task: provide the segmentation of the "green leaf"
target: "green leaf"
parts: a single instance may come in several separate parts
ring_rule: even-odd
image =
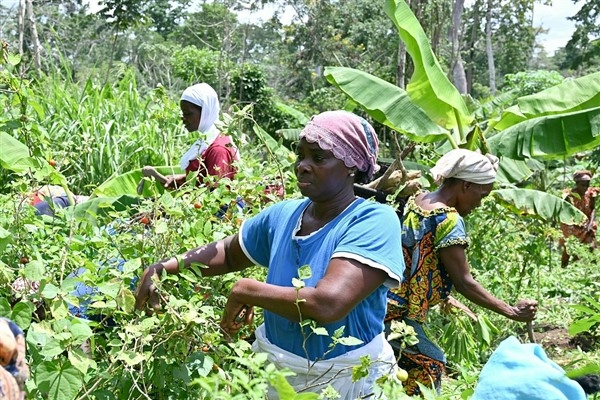
[[[124,351],[126,352],[122,352],[117,355],[116,359],[124,362],[129,366],[137,365],[145,360],[145,357],[141,354],[135,352],[129,351]]]
[[[61,298],[55,297],[50,305],[50,310],[53,317],[57,320],[70,316],[68,308],[66,301]]]
[[[126,313],[133,313],[135,308],[135,298],[132,292],[128,289],[121,289],[118,296],[116,298],[116,302],[119,307]]]
[[[308,116],[307,116],[303,113],[295,108],[288,105],[284,103],[278,102],[276,102],[275,105],[278,109],[288,114],[294,118],[295,119],[297,124],[303,126],[308,122],[309,118]]]
[[[35,309],[33,303],[24,301],[20,301],[14,305],[11,315],[10,319],[14,321],[21,329],[26,330],[28,329],[31,323],[33,313]]]
[[[139,204],[140,199],[137,197],[129,195],[120,195],[122,196],[110,197],[95,197],[88,200],[73,207],[72,208],[73,215],[79,220],[84,220],[94,225],[98,224],[98,219],[104,217],[108,216],[111,211],[123,212],[135,205]]]
[[[278,374],[270,378],[270,383],[277,392],[280,399],[295,399],[296,393],[293,388],[285,378],[283,375]]]
[[[142,169],[140,168],[128,172],[111,178],[106,181],[96,188],[92,193],[92,197],[114,197],[123,195],[138,196],[137,189],[139,182],[143,179]],[[148,197],[152,197],[161,194],[165,191],[164,187],[156,181],[146,178],[143,191],[141,196]],[[156,166],[155,169],[161,174],[166,175],[181,174],[183,172],[179,166]]]
[[[530,177],[534,173],[529,167],[527,162],[523,160],[514,160],[507,158],[503,158],[499,164],[499,170],[498,168],[496,179],[499,184],[513,184],[524,181]]]
[[[42,297],[46,299],[55,299],[59,292],[59,288],[54,285],[50,283],[49,283],[44,286],[44,287],[41,293]]]
[[[20,173],[34,166],[34,160],[30,157],[29,148],[25,145],[7,133],[0,131],[0,166],[8,170]]]
[[[280,129],[275,132],[275,134],[285,142],[292,143],[297,143],[299,140],[299,134],[301,133],[302,129],[296,128],[289,128],[285,129]]]
[[[600,374],[600,363],[595,362],[595,363],[586,364],[586,365],[580,368],[575,369],[567,371],[566,376],[571,379],[586,375],[593,374]]]
[[[135,258],[127,261],[123,264],[123,274],[130,274],[134,272],[139,271],[141,267],[141,259],[139,258]]]
[[[75,341],[79,344],[83,343],[84,341],[93,336],[93,332],[89,325],[85,322],[78,319],[73,319],[72,325],[70,329],[72,335]]]
[[[509,108],[504,111],[500,119],[494,123],[494,128],[498,130],[503,130],[508,128],[527,119],[535,118],[547,115],[562,114],[584,110],[600,106],[600,72],[596,72],[579,78],[566,80],[562,83],[532,95],[522,97],[517,99],[517,105]]]
[[[58,356],[63,353],[65,349],[63,345],[61,345],[60,341],[55,339],[51,339],[40,349],[40,355],[48,359],[52,359]]]
[[[89,357],[81,352],[81,350],[75,351],[68,351],[68,358],[74,367],[84,375],[85,375],[92,364],[96,364]]]
[[[1,226],[0,227],[0,253],[4,253],[3,252],[7,245],[11,242],[12,238],[12,236],[11,232],[5,229]]]
[[[11,316],[11,306],[7,298],[1,296],[0,301],[0,316],[7,317],[5,318],[10,318]]]
[[[312,274],[312,271],[309,265],[303,265],[298,268],[298,278],[302,280],[305,280],[311,278]]]
[[[24,274],[25,278],[34,281],[39,281],[43,279],[46,275],[46,271],[43,262],[36,259],[31,261],[24,267]]]
[[[357,338],[353,337],[343,337],[337,340],[338,342],[339,343],[346,346],[356,346],[360,345],[364,343],[363,341]]]
[[[421,107],[428,114],[431,119],[441,126],[450,129],[465,129],[473,119],[462,97],[456,88],[450,81],[438,61],[431,47],[429,39],[407,3],[403,0],[385,0],[385,11],[397,27],[400,37],[406,46],[406,50],[410,55],[414,65],[414,72],[407,87],[408,94],[414,103]],[[461,143],[464,138],[456,141]]]
[[[329,82],[336,86],[355,102],[361,106],[373,119],[382,124],[405,135],[415,142],[432,142],[442,140],[451,137],[449,132],[431,120],[424,110],[414,103],[404,90],[388,82],[364,72],[350,68],[336,67],[326,67],[325,76]]]
[[[169,230],[168,223],[163,220],[158,220],[154,225],[154,230],[156,234],[163,234],[168,232]]]
[[[598,321],[596,321],[589,319],[582,319],[584,320],[580,320],[573,323],[569,326],[569,335],[574,336],[580,333],[584,332],[588,332],[594,325],[598,324]]]
[[[558,221],[565,224],[580,224],[587,218],[584,214],[574,206],[558,197],[544,192],[528,189],[502,189],[492,191],[491,194],[497,201],[510,209],[517,214],[528,215],[538,218],[546,222]]]
[[[301,289],[301,288],[305,287],[305,282],[301,280],[296,278],[292,278],[292,283],[293,287],[297,289]]]
[[[69,362],[46,361],[39,364],[35,370],[35,381],[40,392],[45,393],[47,398],[55,400],[73,400],[83,385],[83,374]]]
[[[600,145],[600,106],[592,109],[559,115],[551,115],[527,120],[515,125],[488,138],[487,142],[490,150],[493,154],[516,160],[531,158],[548,160],[553,159],[561,159],[582,151],[588,150]]]
[[[326,336],[328,335],[328,332],[326,328],[322,327],[311,327],[312,331],[317,335]]]
[[[192,354],[187,358],[186,363],[187,367],[192,374],[196,373],[201,377],[206,377],[211,372],[214,361],[211,357],[206,355],[202,353],[197,352]]]
[[[112,299],[116,298],[121,288],[122,283],[120,282],[105,282],[107,283],[102,283],[98,285],[98,291],[104,294],[108,297]]]

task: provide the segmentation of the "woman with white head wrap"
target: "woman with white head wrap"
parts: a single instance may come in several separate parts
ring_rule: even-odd
[[[529,321],[536,317],[537,301],[523,300],[512,306],[496,298],[482,287],[471,274],[465,251],[469,243],[463,218],[480,205],[483,198],[490,194],[494,183],[499,160],[491,154],[484,155],[466,149],[455,149],[444,155],[430,171],[434,179],[440,185],[435,192],[419,192],[410,198],[405,207],[402,234],[402,244],[406,267],[403,283],[399,288],[390,290],[388,297],[388,313],[386,319],[387,324],[396,319],[414,327],[419,339],[418,345],[403,349],[398,365],[409,373],[409,379],[404,385],[407,394],[414,395],[421,393],[416,382],[429,386],[433,383],[436,389],[440,391],[442,375],[445,369],[445,357],[442,351],[428,339],[422,327],[430,308],[448,299],[453,288],[475,303],[516,321]],[[392,340],[392,346],[400,350],[396,343]]]
[[[180,166],[186,173],[167,177],[164,187],[175,188],[181,186],[190,172],[198,172],[198,182],[202,183],[205,176],[210,175],[233,179],[237,170],[233,165],[234,161],[239,160],[238,150],[231,138],[220,133],[215,125],[220,113],[220,105],[217,94],[213,88],[206,83],[199,83],[186,88],[182,94],[180,102],[180,106],[182,113],[182,120],[186,128],[190,133],[199,132],[200,138],[194,142],[190,148],[182,157],[180,161]]]

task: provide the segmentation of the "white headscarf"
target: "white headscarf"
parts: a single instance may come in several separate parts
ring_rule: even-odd
[[[491,154],[482,155],[481,153],[463,149],[453,149],[440,158],[434,167],[430,171],[435,182],[439,184],[446,178],[457,178],[469,182],[479,184],[489,184],[494,182],[499,164],[498,158]]]
[[[181,99],[201,107],[201,113],[200,122],[197,131],[204,134],[206,138],[196,140],[180,160],[180,167],[185,171],[191,161],[199,158],[218,136],[219,132],[215,124],[219,116],[220,110],[220,104],[217,93],[211,86],[206,83],[200,83],[191,86],[185,89],[182,94]],[[236,151],[236,159],[238,159],[238,152]]]

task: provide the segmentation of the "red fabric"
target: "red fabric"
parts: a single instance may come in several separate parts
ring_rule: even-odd
[[[233,165],[235,159],[236,149],[228,136],[218,136],[215,140],[202,154],[201,159],[191,160],[186,170],[186,174],[198,171],[198,184],[203,183],[205,177],[209,175],[216,176],[220,178],[226,177],[232,179],[234,178],[237,171]]]

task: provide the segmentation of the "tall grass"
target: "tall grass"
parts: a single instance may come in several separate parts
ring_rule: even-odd
[[[138,91],[133,73],[127,73],[116,87],[98,85],[89,80],[83,85],[45,76],[35,83],[36,98],[30,100],[30,104],[37,104],[37,129],[28,133],[36,144],[40,146],[43,154],[57,161],[57,166],[68,179],[72,191],[84,194],[110,177],[146,165],[170,165],[177,162],[178,155],[184,150],[187,134],[180,123],[178,103],[161,86],[145,94]]]

